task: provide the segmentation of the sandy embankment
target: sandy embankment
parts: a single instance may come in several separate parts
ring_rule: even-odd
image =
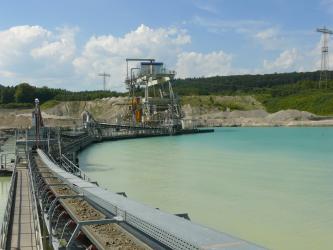
[[[117,118],[121,118],[125,114],[128,109],[127,98],[118,97],[120,98],[107,98],[91,101],[82,101],[62,102],[55,106],[49,109],[42,109],[42,114],[45,126],[82,126],[82,114],[85,109],[92,113],[95,118],[100,121],[111,122],[115,122]],[[0,109],[0,129],[9,128],[26,128],[31,126],[32,109]]]
[[[192,106],[187,104],[182,107],[186,120],[194,120],[198,125],[205,126],[333,126],[333,119],[328,117],[326,118],[317,116],[308,112],[295,110],[284,110],[271,114],[267,112],[258,104],[254,105],[252,110],[244,111],[237,110],[231,111],[221,111],[216,108],[209,109],[198,106]],[[100,121],[110,122],[110,123],[122,118],[128,110],[128,99],[121,97],[116,98],[106,98],[99,100],[83,102],[85,101],[65,102],[60,103],[54,107],[43,111],[42,113],[44,120],[45,126],[78,126],[82,125],[81,113],[85,110],[91,112],[96,119]],[[0,128],[25,128],[31,126],[31,109],[20,110],[0,109]],[[250,101],[253,102],[252,98]]]
[[[241,126],[246,127],[271,126],[333,126],[333,119],[328,117],[319,117],[311,113],[305,111],[293,110],[282,110],[278,112],[274,113],[269,113],[262,109],[257,110],[243,111],[236,110],[234,111],[214,111],[203,114],[192,110],[191,106],[185,106],[184,109],[186,119],[192,120],[196,121],[198,125],[203,126]]]
[[[11,128],[24,128],[31,127],[32,121],[32,110],[16,110],[0,109],[0,129]],[[67,116],[61,116],[51,115],[44,112],[42,112],[43,117],[44,119],[44,123],[49,126],[72,126],[81,122],[81,118],[80,121],[76,118],[72,118]]]

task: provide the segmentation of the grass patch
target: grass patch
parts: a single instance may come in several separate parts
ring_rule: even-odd
[[[33,104],[29,103],[10,103],[6,104],[0,104],[0,108],[9,109],[28,109],[33,108]]]
[[[274,97],[267,95],[256,96],[258,100],[262,102],[268,112],[276,112],[283,109],[297,109],[303,111],[307,111],[319,115],[333,115],[333,90],[306,90],[298,93],[285,96],[278,96]]]
[[[55,100],[50,100],[46,102],[41,105],[41,109],[47,109],[52,108],[60,103],[59,101]]]
[[[230,110],[249,110],[258,109],[262,108],[261,104],[253,98],[249,96],[220,96],[211,95],[207,96],[181,96],[181,105],[189,104],[193,107],[199,107],[207,109],[217,109],[221,111]]]

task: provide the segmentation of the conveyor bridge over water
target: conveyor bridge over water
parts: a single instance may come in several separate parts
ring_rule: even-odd
[[[27,145],[29,140],[27,135],[25,144],[18,142],[17,151],[16,167],[14,170],[6,209],[1,231],[1,237],[0,248],[7,249],[13,248],[30,249],[45,249],[51,246],[55,249],[114,249],[118,247],[125,249],[221,249],[258,250],[264,248],[240,239],[197,224],[185,219],[159,210],[132,200],[120,194],[104,189],[91,180],[66,154],[66,150],[73,150],[75,142],[80,148],[84,143],[88,143],[92,138],[89,134],[76,132],[74,133],[66,132],[71,143],[64,144],[57,157],[51,153],[54,149],[49,144],[55,145],[57,140],[52,135],[41,140],[41,149],[33,150]]]

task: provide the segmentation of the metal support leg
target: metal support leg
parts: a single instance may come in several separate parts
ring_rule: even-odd
[[[56,197],[53,195],[53,192],[48,198],[46,202],[45,211],[46,213],[47,211],[46,210],[51,206],[46,206],[48,205],[53,202],[49,200]]]
[[[52,224],[52,222],[53,218],[55,214],[55,213],[57,210],[58,209],[62,206],[60,204],[54,208],[52,214],[50,213],[49,219]]]
[[[80,231],[81,227],[79,224],[78,224],[75,229],[70,238],[66,246],[66,249],[70,249],[71,245],[72,245],[75,238],[76,238]]]
[[[62,231],[62,235],[61,233],[60,239],[63,239],[64,233],[66,228],[70,223],[74,223],[74,222],[70,217],[69,220],[64,226],[63,230]]]
[[[66,211],[62,211],[59,215],[55,226],[54,230],[56,233],[57,227],[61,217],[66,214],[68,213]]]
[[[51,203],[49,209],[47,213],[47,216],[50,220],[50,216],[52,211],[56,204],[59,199],[59,197],[56,197]]]
[[[53,212],[50,218],[49,219],[49,231],[50,229],[49,234],[49,243],[51,247],[52,245],[52,235],[53,237],[52,228],[52,221],[55,211],[60,207],[62,206],[60,205],[58,205],[53,211]],[[59,220],[59,217],[58,218]]]

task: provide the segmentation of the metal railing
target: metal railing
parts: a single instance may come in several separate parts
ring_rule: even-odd
[[[65,152],[71,151],[73,149],[79,147],[83,147],[87,144],[88,144],[95,139],[88,135],[86,135],[84,136],[74,140],[74,142],[70,143],[69,142],[66,146],[65,144],[62,150]]]
[[[0,249],[5,249],[7,243],[8,233],[9,228],[10,224],[11,217],[12,211],[13,199],[15,199],[15,193],[17,177],[16,164],[15,165],[11,178],[11,182],[8,194],[7,203],[3,219],[1,228],[0,237],[1,237],[0,242]]]
[[[91,177],[90,179],[84,171],[83,171],[70,160],[63,154],[61,158],[61,162],[60,166],[64,168],[67,172],[69,172],[86,181],[91,182]]]
[[[127,223],[145,233],[154,239],[164,244],[172,249],[185,250],[199,250],[200,247],[193,243],[182,239],[181,235],[176,235],[169,231],[141,219],[134,215],[123,210],[118,209],[117,214],[121,214]]]
[[[32,179],[31,160],[32,155],[31,154],[28,154],[28,161],[29,181],[29,187],[32,197],[32,207],[33,225],[35,236],[37,250],[43,250],[42,234],[41,230],[40,225],[39,215],[37,206],[36,193],[34,185],[34,180]]]
[[[3,169],[12,169],[10,168],[11,167],[7,168],[7,165],[10,165],[12,163],[10,157],[9,160],[10,160],[8,163],[8,159],[7,156],[11,155],[15,155],[15,153],[2,153],[4,154],[0,154],[0,168]]]

